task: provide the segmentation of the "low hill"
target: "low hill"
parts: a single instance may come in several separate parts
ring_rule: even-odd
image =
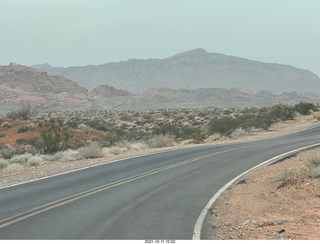
[[[320,103],[320,98],[310,98],[295,92],[287,93],[283,93],[279,95],[273,94],[269,91],[252,92],[247,90],[235,88],[230,89],[220,88],[204,88],[187,90],[189,89],[182,90],[167,88],[155,88],[146,90],[143,94],[139,94],[132,96],[108,98],[109,99],[97,99],[87,103],[87,107],[104,110],[102,109],[129,110],[141,110],[166,109],[182,109],[211,107],[228,108],[264,107],[279,104],[293,105],[302,102]]]

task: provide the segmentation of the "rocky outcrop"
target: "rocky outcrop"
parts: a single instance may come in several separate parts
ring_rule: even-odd
[[[49,75],[46,72],[26,66],[18,65],[11,65],[7,66],[0,66],[0,94],[1,98],[0,105],[11,104],[28,104],[46,107],[61,105],[65,105],[70,106],[88,101],[88,90],[74,82],[61,76]]]
[[[117,89],[111,86],[105,85],[101,85],[96,88],[90,93],[91,97],[96,98],[108,98],[120,96],[128,96],[132,95],[131,93],[126,90],[122,89]]]
[[[104,85],[99,87],[89,95],[88,90],[75,82],[62,76],[50,75],[46,72],[37,69],[22,65],[15,65],[11,64],[8,66],[0,66],[0,106],[17,105],[24,105],[28,104],[33,106],[37,106],[45,108],[58,107],[71,107],[82,104],[87,103],[89,100],[109,97],[129,95],[129,92]]]

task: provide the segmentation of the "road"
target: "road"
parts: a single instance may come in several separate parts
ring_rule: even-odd
[[[270,158],[295,149],[320,142],[320,127],[316,127],[310,130],[269,140],[221,145],[208,145],[153,154],[119,161],[45,179],[2,189],[0,191],[0,239],[21,239],[25,240],[34,239],[48,239],[52,240],[61,239],[107,239],[114,240],[127,239],[174,239],[179,240],[192,239],[194,226],[201,212],[210,199],[219,189],[236,176]],[[201,236],[202,239],[212,238],[212,232],[207,224]]]

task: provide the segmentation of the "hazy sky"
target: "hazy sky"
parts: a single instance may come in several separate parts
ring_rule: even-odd
[[[56,66],[72,66],[122,61],[132,58],[165,58],[191,49],[202,48],[213,53],[220,53],[247,58],[260,61],[293,65],[300,68],[308,69],[320,76],[320,0],[315,0],[0,0],[0,65],[8,65],[10,61],[28,65],[46,63]]]

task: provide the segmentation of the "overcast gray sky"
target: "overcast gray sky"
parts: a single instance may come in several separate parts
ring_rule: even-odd
[[[0,0],[0,65],[7,65],[12,62],[28,65],[46,63],[56,66],[64,67],[122,61],[132,58],[164,58],[192,49],[201,48],[213,53],[221,53],[266,62],[287,64],[306,69],[320,75],[320,0],[315,0]]]

